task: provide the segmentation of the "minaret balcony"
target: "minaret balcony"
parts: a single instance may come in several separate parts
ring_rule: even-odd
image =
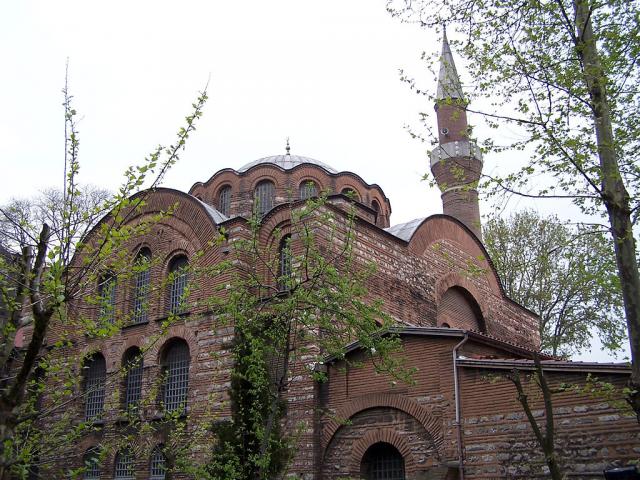
[[[473,158],[477,160],[482,164],[482,153],[476,142],[469,140],[462,140],[445,143],[440,145],[430,152],[430,165],[432,166],[441,161],[456,158]]]

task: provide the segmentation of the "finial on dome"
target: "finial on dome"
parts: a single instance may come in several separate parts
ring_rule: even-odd
[[[289,137],[287,137],[286,140],[286,155],[290,155],[290,148]]]

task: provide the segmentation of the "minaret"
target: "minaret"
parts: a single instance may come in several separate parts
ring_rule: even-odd
[[[467,102],[464,97],[445,30],[443,37],[443,43],[435,107],[439,134],[439,146],[431,152],[431,170],[442,193],[443,209],[444,214],[454,217],[461,221],[481,240],[481,229],[477,186],[482,168],[482,155],[477,145],[469,139],[469,129],[466,112]]]

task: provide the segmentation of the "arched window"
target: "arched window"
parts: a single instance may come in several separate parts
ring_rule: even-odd
[[[163,393],[162,398],[165,410],[171,412],[184,409],[186,404],[188,388],[190,357],[189,348],[185,341],[180,339],[176,339],[169,344],[164,353],[162,361],[162,369],[164,378]]]
[[[272,181],[266,180],[257,184],[254,194],[255,208],[256,213],[261,217],[263,216],[273,208],[275,197],[275,187]]]
[[[108,273],[101,276],[98,282],[98,299],[99,303],[98,314],[98,321],[101,323],[114,323],[115,319],[116,301],[116,276],[110,273]]]
[[[88,449],[85,453],[83,457],[83,463],[84,471],[83,478],[86,480],[98,480],[100,476],[100,453],[98,447],[95,446]]]
[[[141,398],[143,370],[143,359],[141,351],[136,347],[132,347],[125,352],[123,363],[123,368],[125,373],[124,384],[124,393],[123,397],[125,410],[133,409],[137,407]]]
[[[125,448],[117,453],[115,461],[114,476],[114,480],[134,480],[134,469],[133,460],[134,460],[132,451],[128,448]]]
[[[227,216],[229,215],[230,208],[231,202],[231,187],[227,185],[221,188],[218,195],[218,199],[217,206],[219,211],[223,214]]]
[[[132,319],[133,323],[144,323],[148,320],[150,277],[151,253],[148,248],[142,248],[138,254],[134,263],[134,287],[133,310],[133,315]]]
[[[150,461],[149,480],[164,480],[167,468],[166,463],[166,458],[163,452],[163,445],[158,445],[152,450]]]
[[[353,200],[359,200],[359,196],[357,191],[352,188],[348,187],[342,189],[341,193],[346,196]]]
[[[290,282],[292,274],[292,264],[291,241],[291,235],[285,235],[280,241],[278,253],[279,253],[278,278],[278,285],[280,290],[286,290],[291,287]]]
[[[371,207],[377,214],[380,210],[380,204],[376,201],[378,200],[372,200],[371,205]]]
[[[188,273],[188,261],[185,255],[180,255],[173,258],[169,265],[168,291],[167,300],[167,306],[170,313],[175,314],[183,313],[186,309],[186,301]]]
[[[485,325],[480,308],[473,296],[470,292],[463,288],[458,286],[453,286],[446,291],[437,307],[437,325],[442,327],[446,325],[455,328],[485,332]]]
[[[384,442],[380,442],[373,445],[366,451],[361,463],[361,476],[368,480],[405,480],[405,475],[404,460],[401,454],[393,445]]]
[[[318,197],[318,190],[316,184],[312,180],[307,180],[300,184],[299,191],[300,199],[305,200],[314,197]]]
[[[103,411],[105,393],[106,371],[106,363],[104,358],[101,354],[97,353],[85,360],[83,368],[84,372],[85,408],[85,420],[92,420],[100,417]]]

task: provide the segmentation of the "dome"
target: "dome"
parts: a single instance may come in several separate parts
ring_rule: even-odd
[[[263,164],[273,164],[285,170],[289,170],[294,168],[299,165],[306,164],[310,164],[318,166],[330,173],[337,173],[337,171],[328,165],[320,161],[308,157],[286,154],[288,155],[277,155],[258,159],[243,166],[236,171],[240,172],[244,172],[255,166]]]

